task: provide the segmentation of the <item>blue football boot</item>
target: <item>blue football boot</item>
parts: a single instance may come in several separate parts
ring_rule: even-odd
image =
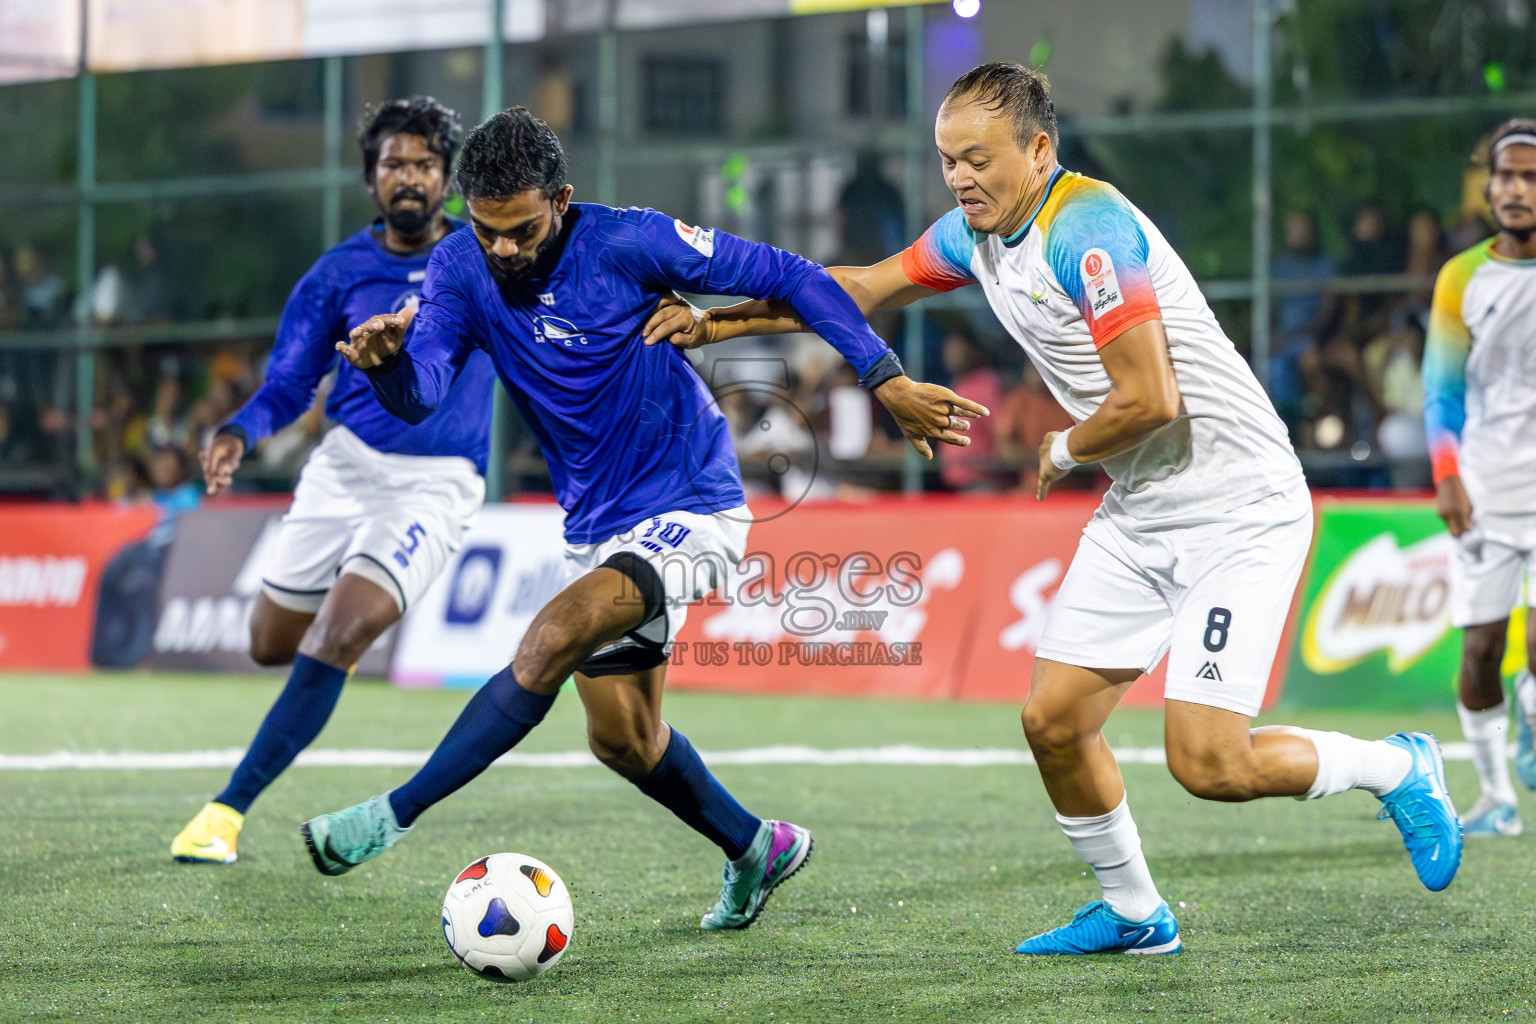
[[[1382,807],[1377,820],[1391,818],[1398,827],[1413,865],[1422,883],[1433,892],[1443,890],[1450,884],[1459,867],[1463,844],[1462,826],[1446,790],[1443,760],[1438,743],[1429,733],[1398,733],[1384,741],[1406,750],[1412,758],[1412,764],[1406,777],[1394,790],[1381,798]]]
[[[1182,949],[1177,923],[1165,901],[1150,918],[1138,923],[1127,920],[1114,913],[1103,900],[1091,902],[1078,909],[1070,923],[1026,940],[1017,947],[1016,953],[1032,955],[1078,955],[1098,953],[1150,954],[1174,954]]]
[[[1515,714],[1517,725],[1517,749],[1515,759],[1515,767],[1518,778],[1527,789],[1536,790],[1536,743],[1533,743],[1533,734],[1529,716],[1524,712],[1525,701],[1521,699],[1523,690],[1536,686],[1536,680],[1528,673],[1522,673],[1515,686],[1517,696]]]

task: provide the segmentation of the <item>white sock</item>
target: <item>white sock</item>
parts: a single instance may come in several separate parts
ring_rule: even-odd
[[[1107,814],[1089,817],[1068,817],[1057,814],[1057,820],[1080,858],[1091,867],[1102,887],[1105,901],[1116,914],[1130,922],[1144,922],[1156,912],[1162,900],[1152,879],[1141,849],[1138,830],[1130,814],[1126,800]]]
[[[1501,803],[1514,803],[1516,798],[1511,781],[1507,757],[1508,701],[1501,701],[1496,707],[1478,711],[1470,710],[1458,702],[1457,709],[1465,738],[1471,747],[1472,760],[1478,776],[1483,794]]]
[[[1315,747],[1318,760],[1317,776],[1302,799],[1317,799],[1359,788],[1380,797],[1389,793],[1403,781],[1412,767],[1412,756],[1405,750],[1381,740],[1367,741],[1341,733],[1292,728],[1292,731],[1309,739]]]
[[[1528,671],[1522,671],[1515,681],[1515,691],[1520,713],[1524,715],[1528,724],[1536,730],[1536,678]]]

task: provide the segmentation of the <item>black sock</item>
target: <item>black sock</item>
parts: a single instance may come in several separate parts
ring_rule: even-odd
[[[294,660],[287,684],[270,710],[226,787],[214,800],[244,814],[257,797],[322,730],[337,702],[348,674],[347,670],[331,666],[299,653]]]
[[[749,848],[763,821],[744,809],[709,771],[685,736],[674,728],[666,751],[652,772],[634,783],[641,791],[671,811],[685,823],[720,846],[729,859],[736,860]]]
[[[399,826],[408,828],[425,809],[435,804],[475,778],[497,758],[514,746],[543,719],[556,698],[530,692],[517,683],[510,667],[498,673],[476,692],[426,763],[413,777],[388,795]]]

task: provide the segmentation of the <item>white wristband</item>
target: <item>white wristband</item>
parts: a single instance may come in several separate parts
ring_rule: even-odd
[[[1068,446],[1068,440],[1072,427],[1057,434],[1053,440],[1049,454],[1051,463],[1058,469],[1064,472],[1069,471],[1081,464],[1071,455]]]

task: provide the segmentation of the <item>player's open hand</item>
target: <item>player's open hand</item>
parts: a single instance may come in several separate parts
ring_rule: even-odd
[[[240,437],[232,434],[218,434],[213,437],[201,453],[201,463],[206,485],[206,494],[213,495],[227,489],[231,484],[233,476],[243,458],[245,443]]]
[[[1068,471],[1064,471],[1056,466],[1051,457],[1051,449],[1056,438],[1060,431],[1047,432],[1040,447],[1038,456],[1039,462],[1036,498],[1042,502],[1053,483],[1067,475]]]
[[[642,329],[642,338],[645,345],[650,346],[665,341],[680,349],[692,349],[713,343],[712,321],[708,310],[698,309],[675,292],[662,298]]]
[[[409,326],[415,315],[415,306],[409,306],[399,313],[375,315],[350,331],[348,341],[338,342],[335,347],[351,365],[361,370],[366,370],[377,366],[401,349]]]
[[[989,410],[979,404],[963,398],[947,388],[938,385],[916,382],[903,375],[892,378],[875,389],[874,394],[890,412],[913,448],[930,461],[934,456],[929,442],[933,439],[956,446],[968,446],[971,440],[965,433],[969,430],[970,418],[989,416]]]

